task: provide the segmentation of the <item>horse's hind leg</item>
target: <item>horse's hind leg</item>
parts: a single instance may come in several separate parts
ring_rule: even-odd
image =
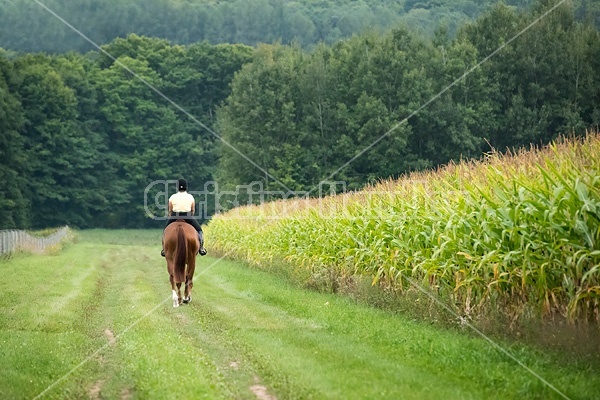
[[[195,252],[189,259],[188,267],[186,272],[185,293],[184,303],[188,303],[191,302],[191,294],[193,286],[193,280],[195,269]]]
[[[186,274],[186,278],[184,296],[183,303],[187,303],[191,302],[191,292],[193,285],[193,278]]]
[[[170,274],[170,280],[172,287],[172,295],[173,307],[177,307],[179,306],[178,293],[178,289],[176,292],[176,286],[174,276],[173,274]]]
[[[179,283],[176,283],[177,289],[177,298],[178,304],[180,304],[182,303],[181,290],[180,291],[182,283],[181,282],[177,282]]]

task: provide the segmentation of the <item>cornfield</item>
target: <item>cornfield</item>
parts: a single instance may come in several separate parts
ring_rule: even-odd
[[[561,139],[541,149],[532,149],[506,154],[491,152],[482,160],[451,164],[436,171],[412,174],[397,180],[387,180],[361,191],[319,199],[282,201],[265,205],[241,207],[213,218],[207,229],[207,240],[212,248],[257,266],[308,270],[310,276],[328,273],[343,277],[366,276],[377,284],[401,293],[411,288],[415,282],[437,295],[462,315],[471,316],[495,309],[513,318],[529,309],[542,316],[560,315],[571,321],[600,321],[600,134],[588,134],[585,138]]]

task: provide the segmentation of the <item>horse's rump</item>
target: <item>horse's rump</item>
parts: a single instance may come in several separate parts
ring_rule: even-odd
[[[198,250],[198,236],[196,230],[189,224],[183,220],[178,220],[168,225],[164,233],[164,246],[169,272],[173,277],[177,283],[181,282],[185,282],[186,274],[186,266],[190,268],[195,268],[195,255]]]
[[[166,227],[164,234],[164,247],[168,270],[173,293],[173,306],[178,307],[180,303],[189,303],[191,300],[191,292],[193,285],[193,279],[195,268],[196,254],[198,251],[199,245],[198,234],[193,226],[182,220],[177,220]],[[180,292],[180,285],[185,282],[185,297],[182,298]]]

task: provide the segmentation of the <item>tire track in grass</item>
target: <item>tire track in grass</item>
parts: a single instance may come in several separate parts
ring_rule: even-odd
[[[270,394],[268,390],[264,385],[260,384],[260,380],[256,375],[254,378],[255,382],[255,384],[254,385],[250,387],[250,391],[255,395],[258,400],[277,400],[277,397],[274,396]]]
[[[0,352],[0,391],[4,398],[25,399],[39,395],[43,398],[170,398],[180,384],[192,398],[220,399],[225,398],[223,389],[213,380],[215,373],[209,362],[210,358],[181,339],[181,335],[160,312],[154,312],[136,326],[131,325],[160,302],[163,293],[155,287],[167,288],[160,259],[152,260],[134,255],[148,251],[147,246],[134,249],[126,245],[106,245],[90,242],[74,244],[56,258],[24,256],[22,261],[34,272],[28,277],[33,287],[52,287],[47,292],[41,291],[35,302],[17,304],[14,318],[22,320],[18,330],[7,328],[7,319],[0,313],[0,340],[9,346],[21,342],[29,343],[30,352],[21,352],[14,348],[7,357],[4,347]],[[64,273],[89,276],[80,290],[82,296],[68,296],[55,318],[43,318],[49,322],[40,326],[38,322],[50,312],[38,306],[62,294],[67,295],[72,289],[71,281],[63,279]],[[47,324],[51,324],[51,335],[68,340],[71,331],[78,332],[78,342],[68,341],[58,348],[45,332]],[[0,270],[12,269],[12,265],[0,265]],[[61,363],[48,361],[58,357],[65,360]],[[11,342],[3,341],[4,336],[12,338]],[[54,320],[63,318],[58,325]]]
[[[136,248],[115,246],[109,267],[111,279],[102,309],[105,310],[103,326],[107,326],[102,332],[109,345],[104,353],[106,360],[99,379],[105,379],[101,397],[125,399],[135,397],[145,398],[170,396],[179,391],[181,387],[187,387],[185,393],[193,398],[223,398],[221,391],[210,381],[214,375],[207,356],[187,344],[181,333],[165,314],[169,310],[168,305],[164,304],[154,312],[148,314],[147,310],[150,306],[161,303],[165,292],[157,289],[163,268],[158,268],[159,259],[152,260],[144,254],[149,250],[145,247]],[[168,280],[160,285],[162,289],[167,288]],[[136,325],[130,329],[133,319]]]

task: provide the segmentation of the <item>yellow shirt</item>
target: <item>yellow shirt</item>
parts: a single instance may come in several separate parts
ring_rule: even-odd
[[[195,201],[192,195],[184,191],[185,192],[179,192],[174,194],[170,196],[169,201],[171,203],[173,212],[188,212],[193,211],[192,206],[195,202]]]

